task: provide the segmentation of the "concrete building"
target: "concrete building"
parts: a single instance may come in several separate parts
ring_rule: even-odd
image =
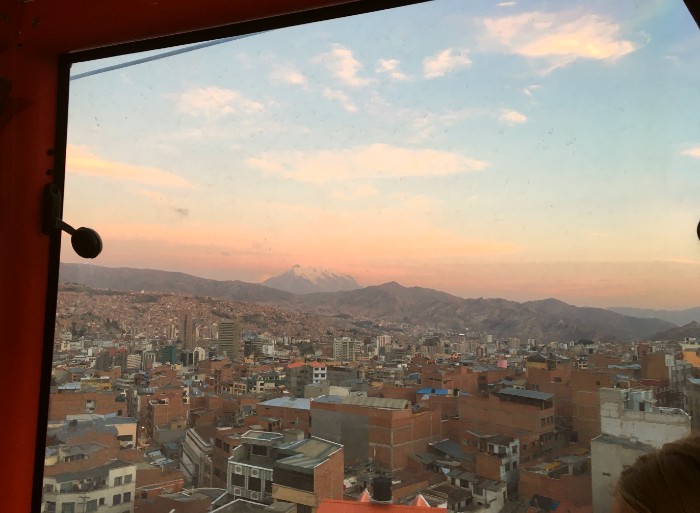
[[[235,497],[268,504],[274,500],[296,503],[298,513],[315,513],[322,499],[341,499],[343,491],[343,449],[341,445],[314,437],[286,442],[283,434],[258,431],[249,431],[240,436],[241,444],[234,449],[228,464],[228,474],[227,489],[229,494]]]
[[[334,338],[333,347],[333,359],[340,361],[356,361],[362,353],[362,342],[348,337]]]
[[[212,461],[213,437],[217,429],[210,425],[206,425],[199,427],[187,428],[185,438],[182,444],[182,454],[179,467],[183,470],[185,479],[187,484],[196,487],[208,487],[212,486],[212,478],[213,474]]]
[[[185,349],[190,349],[194,348],[194,344],[193,335],[194,331],[192,315],[191,311],[182,311],[179,316],[180,328],[179,337],[182,342]]]
[[[600,388],[600,405],[601,435],[591,441],[593,512],[598,513],[610,513],[613,488],[623,469],[632,464],[641,455],[659,448],[665,443],[682,438],[690,434],[691,426],[690,416],[682,409],[657,407],[650,390]]]
[[[237,361],[240,357],[241,336],[239,324],[237,320],[224,320],[220,322],[218,330],[218,356],[226,356],[232,361]]]
[[[43,478],[42,511],[49,513],[79,513],[86,512],[109,513],[125,513],[134,511],[135,480],[136,464],[115,459],[98,466],[69,472],[59,473]]]

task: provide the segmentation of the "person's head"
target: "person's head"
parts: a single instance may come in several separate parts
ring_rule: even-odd
[[[685,513],[700,513],[700,436],[694,436],[666,444],[661,449],[639,457],[633,465],[623,471],[618,481],[613,506],[613,513],[660,513],[664,512]]]

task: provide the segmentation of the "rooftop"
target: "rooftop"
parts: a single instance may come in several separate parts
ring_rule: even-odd
[[[342,404],[356,405],[360,406],[390,409],[405,409],[410,404],[409,401],[402,399],[394,399],[374,397],[355,396],[351,395],[343,398]]]
[[[298,409],[302,409],[309,410],[311,400],[306,398],[283,397],[279,397],[264,402],[258,403],[262,406],[280,407]]]
[[[520,389],[510,388],[504,388],[497,393],[500,395],[521,397],[540,400],[550,400],[553,398],[553,394],[531,390]]]

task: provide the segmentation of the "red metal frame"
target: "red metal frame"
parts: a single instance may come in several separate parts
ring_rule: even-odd
[[[52,291],[48,285],[51,263],[49,238],[41,232],[41,197],[44,186],[54,180],[50,172],[55,166],[53,151],[56,144],[57,124],[66,121],[57,118],[59,63],[62,54],[216,27],[279,15],[311,11],[328,6],[355,3],[349,0],[125,0],[0,0],[0,75],[12,82],[10,96],[0,104],[0,232],[2,236],[0,255],[0,311],[3,319],[2,342],[4,368],[0,374],[0,387],[6,400],[2,421],[3,435],[0,439],[0,453],[3,461],[0,484],[3,512],[26,512],[31,510],[35,449],[42,383],[42,351],[47,305],[51,317]],[[364,10],[391,6],[376,0],[376,7],[365,5]],[[56,148],[60,166],[64,148]]]

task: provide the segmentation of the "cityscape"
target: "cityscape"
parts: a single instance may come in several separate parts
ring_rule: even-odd
[[[700,127],[691,113],[700,109],[700,32],[682,2],[581,2],[440,0],[165,50],[72,64],[63,218],[96,229],[105,244],[100,256],[88,264],[73,252],[67,234],[62,241],[41,504],[44,513],[412,513],[438,508],[454,513],[609,513],[617,479],[638,457],[700,430],[700,256],[696,233],[700,187]]]
[[[283,299],[252,302],[141,289],[157,280],[161,272],[64,263],[58,300],[43,495],[43,511],[216,512],[287,512],[348,511],[354,503],[406,505],[408,511],[440,507],[452,512],[609,512],[614,483],[620,472],[640,455],[694,432],[700,405],[700,337],[700,326],[694,320],[682,327],[665,320],[633,318],[601,309],[573,309],[594,325],[593,310],[605,319],[602,329],[614,330],[608,316],[642,324],[642,329],[667,329],[636,341],[601,335],[611,341],[535,339],[526,327],[522,332],[486,332],[465,318],[459,330],[392,320],[317,313],[306,306],[280,307],[290,290],[268,289]],[[328,298],[367,291],[363,289],[329,291],[332,272],[317,273],[297,265],[288,271],[306,286],[306,295]],[[406,300],[399,284],[390,284],[381,301]],[[435,299],[436,291],[421,290],[435,309],[449,304],[449,295]],[[112,280],[117,271],[122,290],[91,286]],[[553,313],[570,323],[574,314]],[[324,292],[308,291],[315,281]],[[286,274],[286,289],[296,287]]]

